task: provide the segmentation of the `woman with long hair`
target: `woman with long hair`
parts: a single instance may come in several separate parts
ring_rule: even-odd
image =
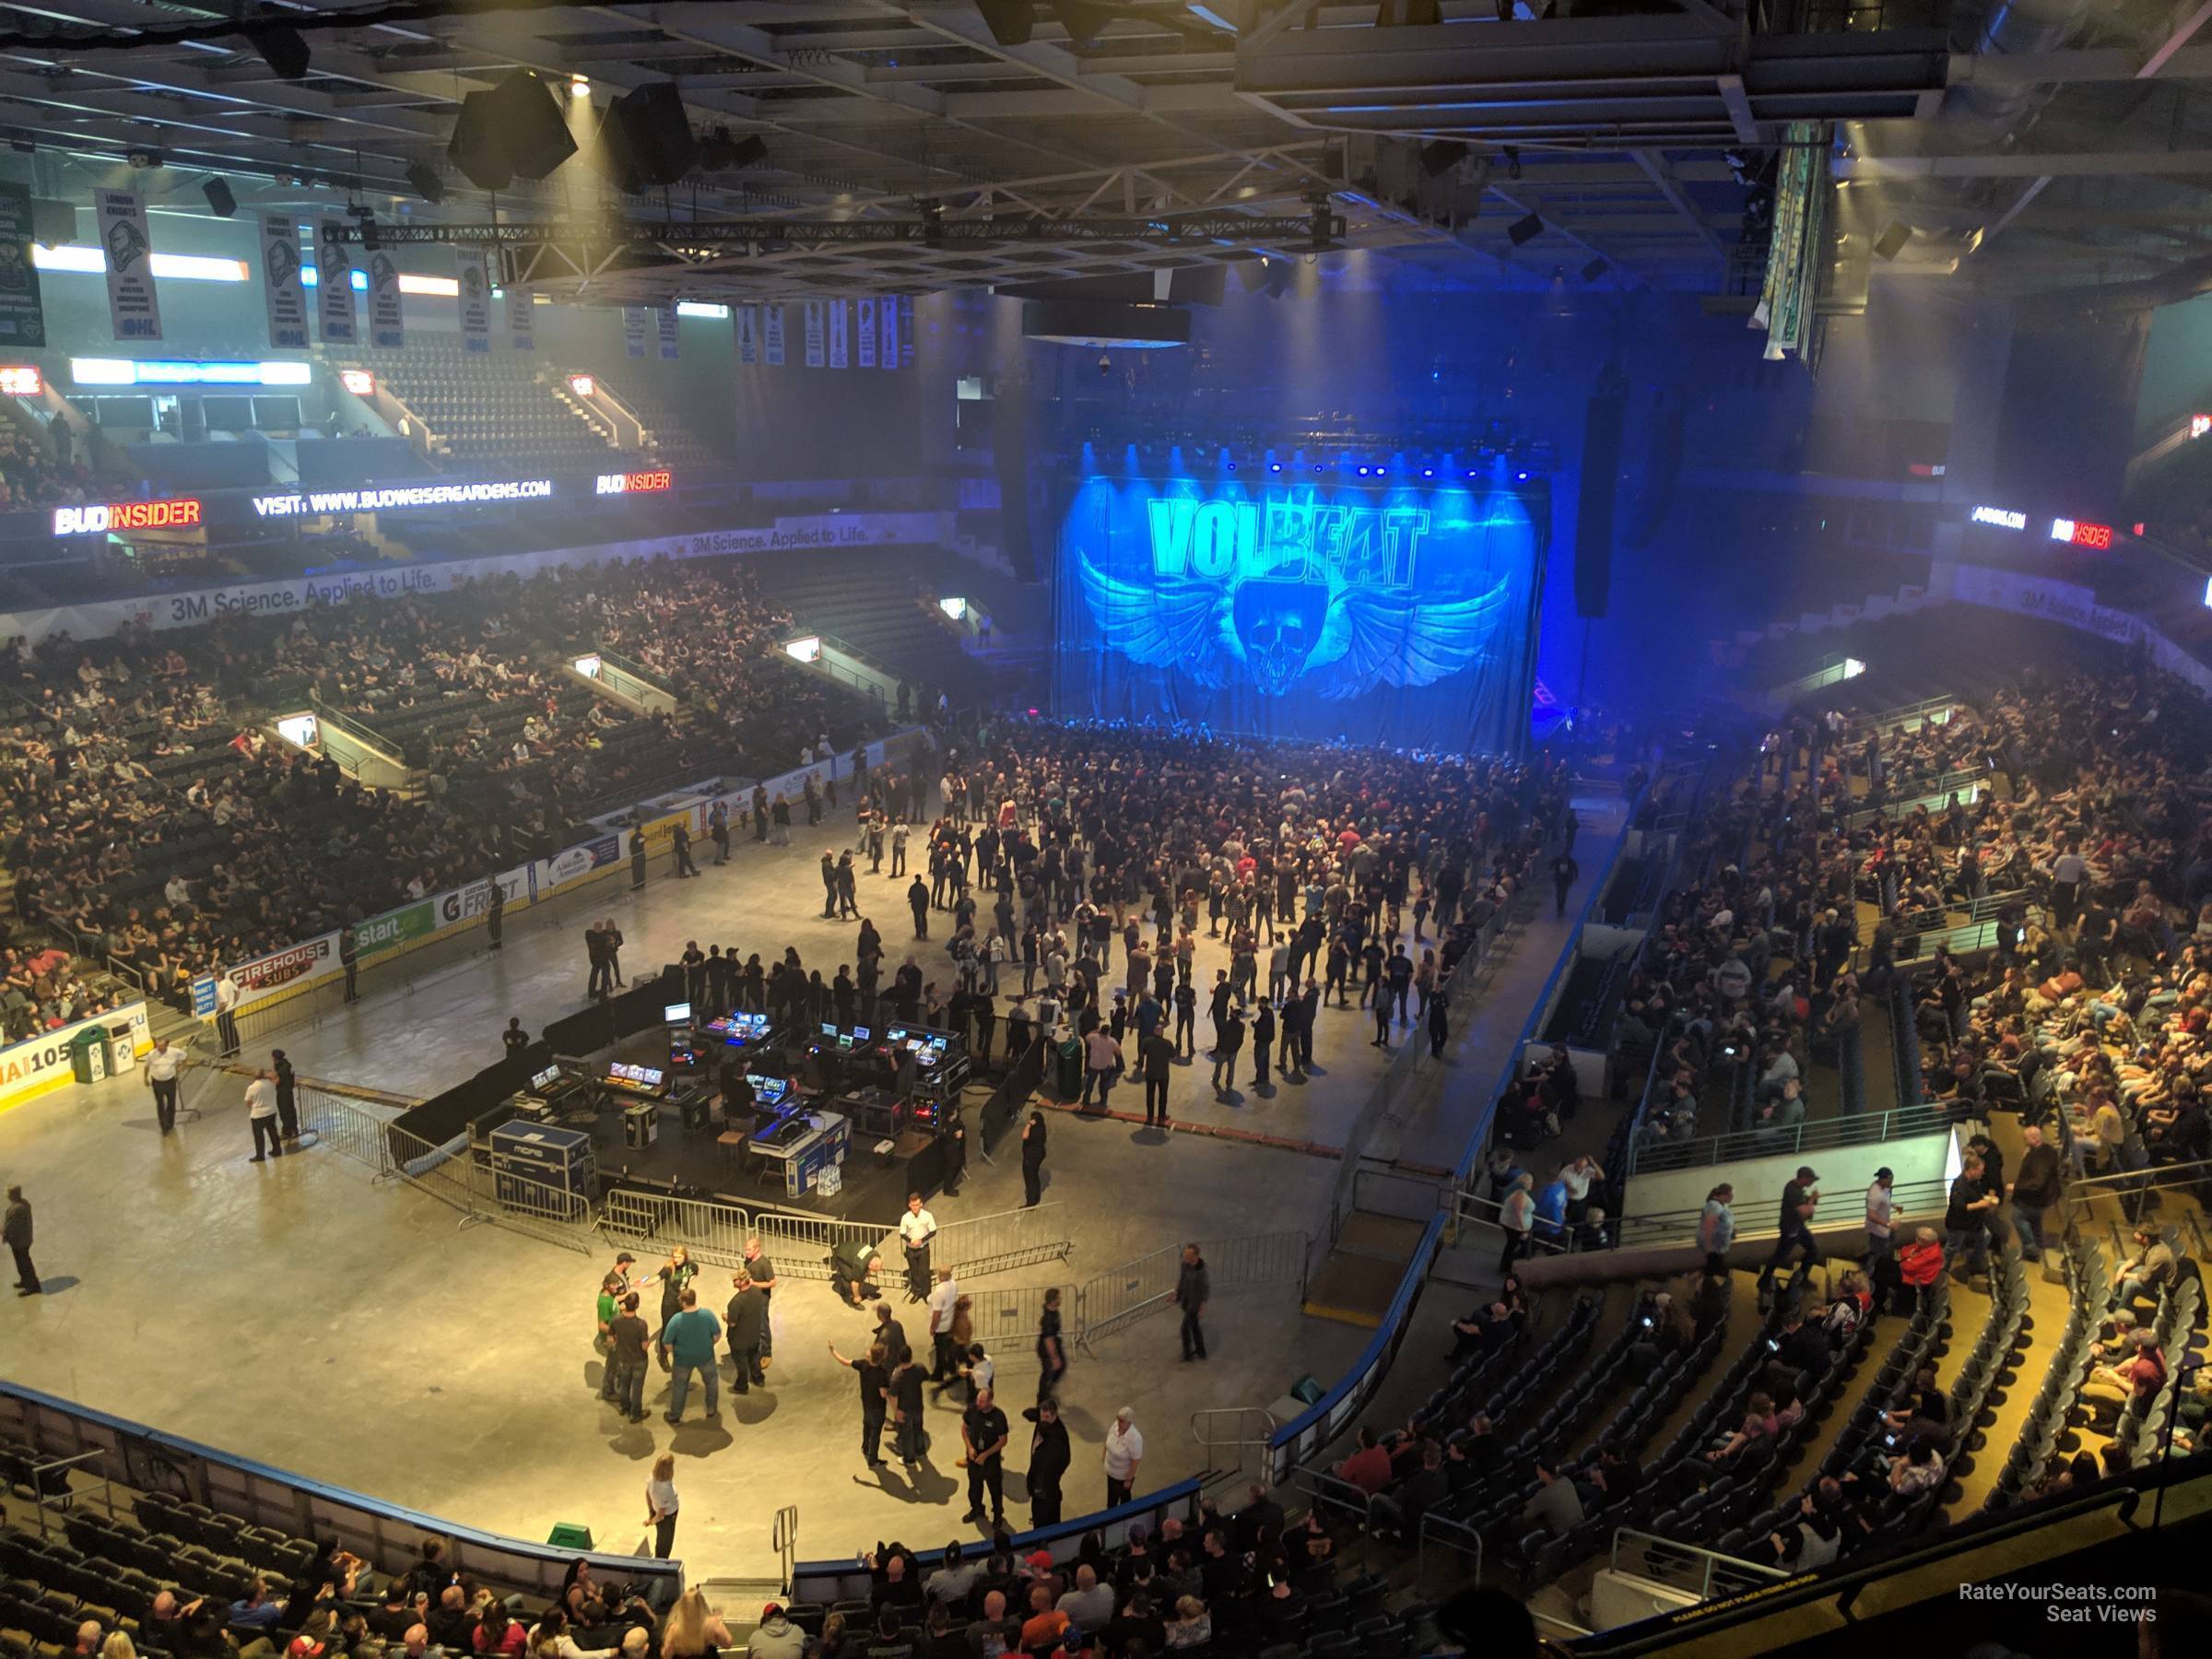
[[[724,1620],[709,1609],[702,1591],[695,1584],[685,1589],[669,1611],[659,1647],[664,1659],[710,1659],[720,1651],[734,1646],[733,1639]]]

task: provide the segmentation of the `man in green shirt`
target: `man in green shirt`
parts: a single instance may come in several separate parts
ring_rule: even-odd
[[[721,1334],[721,1324],[711,1311],[699,1308],[696,1290],[687,1288],[682,1293],[680,1309],[665,1324],[660,1335],[659,1347],[663,1362],[672,1366],[670,1405],[665,1419],[673,1426],[680,1420],[688,1392],[689,1373],[695,1369],[702,1378],[706,1420],[719,1420],[717,1346]]]
[[[609,1330],[618,1312],[618,1298],[624,1288],[619,1273],[610,1271],[605,1277],[596,1300],[594,1347],[604,1359],[609,1354],[612,1341]],[[608,1364],[604,1371],[600,1397],[610,1402],[616,1398],[613,1368]]]

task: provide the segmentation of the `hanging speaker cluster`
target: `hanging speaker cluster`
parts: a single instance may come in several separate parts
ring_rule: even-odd
[[[507,188],[516,179],[543,180],[576,151],[576,145],[551,88],[528,70],[517,69],[489,89],[472,92],[465,97],[447,151],[449,160],[477,188],[490,192]]]
[[[677,86],[671,80],[638,87],[610,103],[598,131],[599,141],[589,159],[624,194],[675,184],[700,161],[700,145],[690,130]]]

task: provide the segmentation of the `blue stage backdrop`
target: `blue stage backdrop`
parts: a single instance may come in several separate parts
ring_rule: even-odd
[[[1337,739],[1453,751],[1513,752],[1527,734],[1547,488],[1507,482],[1512,475],[1344,482],[1332,476],[1296,480],[1253,466],[1209,479],[1140,477],[1094,474],[1077,482],[1061,524],[1058,547],[1056,697],[1064,717],[1202,722],[1220,730],[1308,740]]]

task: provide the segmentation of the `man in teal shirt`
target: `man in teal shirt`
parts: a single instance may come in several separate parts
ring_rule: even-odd
[[[687,1288],[682,1294],[680,1310],[669,1319],[660,1335],[659,1348],[664,1363],[672,1363],[670,1408],[665,1419],[674,1426],[680,1420],[688,1393],[689,1374],[695,1369],[703,1380],[705,1418],[718,1419],[718,1393],[717,1346],[722,1329],[712,1312],[698,1307],[696,1290]]]

